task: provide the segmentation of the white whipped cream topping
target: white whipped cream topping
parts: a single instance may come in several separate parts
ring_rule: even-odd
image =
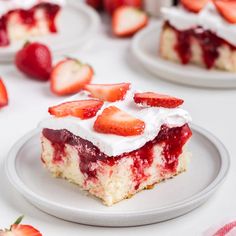
[[[163,108],[149,107],[144,108],[134,103],[133,99],[134,91],[129,91],[126,96],[125,100],[113,103],[106,102],[103,106],[101,110],[96,115],[100,115],[104,108],[110,106],[115,106],[128,113],[135,117],[139,118],[145,122],[145,128],[144,133],[140,135],[134,136],[125,137],[111,134],[105,134],[99,133],[93,130],[93,125],[95,121],[97,116],[93,118],[85,120],[80,119],[75,117],[67,117],[59,118],[52,116],[42,121],[39,125],[42,128],[48,128],[57,130],[60,129],[66,129],[75,135],[87,140],[91,142],[100,149],[100,151],[104,153],[109,156],[115,156],[141,148],[145,143],[152,140],[156,137],[159,132],[161,125],[165,124],[171,127],[179,127],[192,120],[191,119],[190,115],[184,110],[180,108],[170,109]],[[75,100],[79,100],[89,98],[85,93],[80,93],[70,98],[71,101]]]
[[[0,16],[7,13],[8,11],[21,8],[22,9],[28,9],[41,2],[48,2],[60,5],[61,6],[65,5],[66,1],[67,0],[0,0]]]
[[[165,20],[168,20],[172,26],[179,30],[185,30],[193,27],[200,26],[206,30],[210,30],[218,36],[222,38],[230,43],[234,46],[236,46],[236,24],[231,24],[223,18],[217,10],[213,3],[208,3],[198,14],[190,12],[183,7],[162,8],[162,14]]]

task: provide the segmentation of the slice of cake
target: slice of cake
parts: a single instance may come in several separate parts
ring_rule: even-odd
[[[110,206],[117,202],[130,197],[141,190],[151,188],[155,184],[177,175],[186,170],[189,154],[185,147],[192,134],[188,124],[190,117],[188,113],[179,107],[183,102],[183,100],[165,95],[148,92],[142,93],[133,91],[127,83],[108,85],[89,85],[85,88],[90,92],[81,92],[72,98],[72,100],[49,108],[50,117],[41,122],[42,132],[41,136],[42,148],[41,159],[45,166],[54,176],[64,178],[71,182],[76,184],[93,195],[103,200],[104,204]]]
[[[164,23],[161,35],[160,44],[160,54],[163,58],[183,64],[187,64],[191,63],[208,68],[208,69],[215,68],[232,72],[236,72],[236,23],[235,14],[233,17],[233,12],[236,12],[236,1],[214,0],[215,1],[202,0],[182,0],[180,6],[162,9],[164,19]]]
[[[44,0],[46,1],[38,0],[7,0],[9,1],[0,0],[0,47],[8,46],[18,40],[22,40],[27,39],[31,36],[37,36],[44,35],[57,32],[57,25],[56,21],[60,11],[62,5],[64,1],[62,0]]]

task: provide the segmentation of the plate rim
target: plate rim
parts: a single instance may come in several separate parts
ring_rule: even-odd
[[[236,88],[236,73],[218,70],[220,71],[214,70],[214,73],[219,73],[219,77],[215,80],[215,75],[209,74],[212,72],[204,68],[199,67],[193,64],[187,65],[182,65],[171,61],[165,60],[159,57],[158,56],[156,61],[145,53],[139,45],[142,38],[155,31],[159,32],[162,26],[163,21],[159,20],[139,31],[133,38],[131,44],[131,52],[147,71],[152,74],[156,77],[163,80],[176,83],[181,84],[188,86],[200,87],[211,88],[218,88],[227,89],[232,88],[230,89]],[[204,78],[199,77],[197,74],[192,73],[188,81],[185,77],[183,80],[171,78],[171,76],[163,76],[164,70],[167,66],[169,70],[171,65],[176,66],[176,65],[181,66],[185,69],[188,67],[195,67],[200,70],[205,70],[206,74]],[[171,73],[173,78],[174,75],[181,76],[185,73],[180,73],[180,69],[172,69],[168,75]],[[157,72],[152,72],[150,67],[155,68]],[[197,83],[194,81],[191,83],[192,80],[197,80]],[[164,69],[162,68],[160,67],[165,67]],[[187,74],[188,78],[190,76]],[[221,84],[224,83],[224,85]]]
[[[78,45],[78,47],[81,47],[81,44],[90,38],[92,38],[92,35],[97,31],[101,24],[101,19],[98,13],[91,7],[81,2],[82,1],[67,0],[67,2],[65,6],[62,7],[73,7],[77,8],[88,16],[91,22],[89,27],[87,28],[86,33],[85,35],[84,33],[82,38],[77,38],[73,40],[70,40],[70,43],[65,44],[58,49],[59,48],[53,49],[52,48],[52,52],[56,55],[61,54],[66,51],[70,51]],[[10,51],[6,52],[0,53],[0,62],[7,63],[7,62],[11,62],[14,58],[16,51],[8,52]],[[39,39],[35,37],[35,40],[32,41],[36,41]]]
[[[85,215],[93,217],[94,216],[101,215],[104,217],[122,217],[124,216],[122,212],[109,212],[93,210],[86,210],[73,207],[70,207],[56,203],[39,196],[28,187],[24,183],[17,174],[17,169],[16,171],[15,164],[16,158],[18,153],[26,142],[30,140],[33,136],[40,132],[39,127],[27,133],[14,144],[6,157],[4,162],[4,166],[5,172],[9,181],[14,188],[28,200],[35,205],[35,201],[41,205],[46,206],[52,208],[58,208],[75,213],[81,213]],[[229,153],[223,143],[215,136],[210,132],[203,128],[194,124],[191,124],[191,128],[196,132],[199,133],[208,139],[215,147],[219,153],[221,164],[221,166],[217,175],[213,181],[205,188],[203,190],[188,198],[173,204],[156,209],[136,211],[129,211],[125,213],[126,217],[131,217],[136,216],[136,217],[167,213],[173,211],[184,208],[202,201],[202,200],[206,199],[222,184],[226,177],[229,171],[230,167],[230,158]]]

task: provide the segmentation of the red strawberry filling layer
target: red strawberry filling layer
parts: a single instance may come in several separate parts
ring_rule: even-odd
[[[182,64],[188,64],[190,61],[192,57],[191,49],[191,45],[192,39],[197,40],[201,48],[202,52],[202,60],[207,68],[209,69],[213,67],[215,63],[219,56],[219,47],[224,46],[222,45],[227,45],[229,46],[231,50],[236,50],[236,47],[229,43],[212,32],[208,30],[205,30],[201,27],[192,28],[187,30],[180,31],[175,28],[168,22],[166,22],[164,26],[164,27],[168,27],[172,28],[175,32],[177,36],[177,42],[174,49],[177,52]]]
[[[118,156],[110,157],[103,153],[95,146],[90,142],[79,137],[74,135],[66,130],[61,130],[43,129],[43,136],[48,139],[51,143],[54,149],[54,153],[53,162],[58,163],[63,162],[63,156],[65,156],[65,145],[67,144],[76,147],[78,154],[80,158],[80,171],[89,178],[97,178],[96,169],[93,164],[99,161],[111,166],[115,165],[120,159],[125,158],[132,157],[134,161],[133,163],[132,170],[135,182],[137,183],[136,188],[137,190],[142,180],[146,177],[145,173],[145,169],[151,166],[153,162],[154,156],[154,146],[159,143],[163,148],[162,154],[164,159],[165,166],[164,167],[167,171],[171,171],[175,172],[178,165],[178,157],[181,155],[183,146],[188,140],[191,137],[192,133],[188,125],[186,124],[181,127],[169,128],[163,124],[160,131],[154,140],[148,142],[141,148],[136,150],[129,153],[125,153]]]
[[[12,10],[7,13],[0,18],[0,46],[6,46],[10,44],[10,40],[8,36],[7,27],[8,20],[11,16],[13,14],[18,14],[21,21],[21,22],[18,23],[22,24],[27,25],[29,29],[35,26],[37,22],[36,19],[35,14],[37,10],[42,9],[43,9],[47,18],[48,26],[49,31],[53,33],[57,32],[57,28],[55,24],[55,19],[60,9],[60,6],[56,4],[48,3],[40,3],[28,10],[20,9]]]

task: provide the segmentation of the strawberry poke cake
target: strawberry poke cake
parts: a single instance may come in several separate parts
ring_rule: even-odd
[[[64,5],[64,0],[0,0],[0,47],[7,46],[14,42],[22,39],[26,39],[31,36],[39,36],[57,32],[57,18],[61,9],[62,5]]]
[[[144,189],[149,189],[159,182],[173,177],[186,170],[189,156],[186,145],[192,134],[188,124],[191,119],[188,112],[179,107],[184,103],[182,99],[152,92],[142,92],[133,90],[129,83],[104,85],[90,84],[85,86],[86,91],[82,91],[66,102],[49,108],[50,116],[41,122],[40,126],[42,130],[41,134],[42,152],[41,159],[44,165],[54,176],[66,179],[70,182],[77,184],[92,195],[102,199],[103,203],[108,206],[130,197]]]
[[[160,54],[163,58],[183,64],[188,64],[190,63],[205,67],[209,69],[214,68],[232,72],[236,72],[236,2],[235,0],[181,0],[180,6],[162,9],[164,19],[164,23],[161,35],[160,44]]]

